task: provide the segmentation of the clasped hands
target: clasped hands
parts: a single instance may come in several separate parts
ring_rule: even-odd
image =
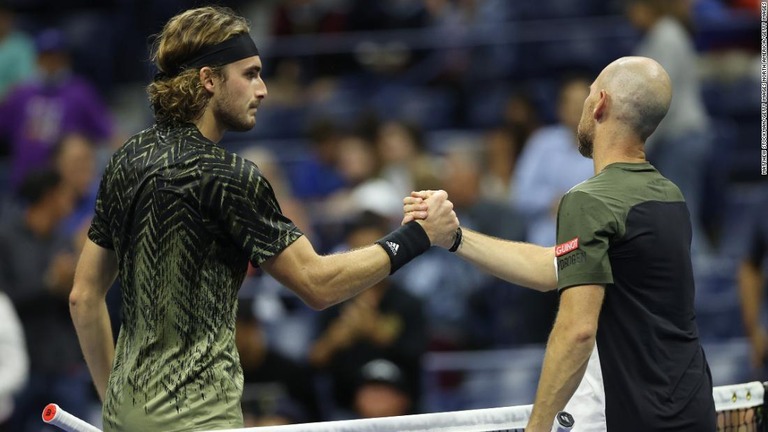
[[[447,193],[443,190],[415,191],[403,199],[403,205],[404,217],[402,223],[405,224],[414,220],[421,224],[428,236],[432,245],[448,249],[452,246],[455,239],[456,231],[459,226],[459,221],[453,209],[453,203],[449,201]]]

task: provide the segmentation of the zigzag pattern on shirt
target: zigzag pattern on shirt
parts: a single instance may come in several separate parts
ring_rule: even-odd
[[[173,427],[203,402],[208,409],[238,416],[242,374],[233,342],[237,292],[245,275],[248,259],[258,264],[281,250],[302,234],[281,214],[271,187],[254,164],[231,153],[203,138],[192,125],[175,129],[151,128],[135,136],[116,152],[106,169],[97,201],[96,214],[89,236],[97,244],[115,249],[119,262],[119,275],[123,298],[123,320],[105,406],[105,426],[125,428],[132,421],[145,421],[148,413],[154,422],[163,418]]]

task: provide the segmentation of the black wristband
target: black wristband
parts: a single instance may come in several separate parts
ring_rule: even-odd
[[[429,249],[431,245],[430,239],[420,224],[415,221],[411,221],[401,226],[396,230],[377,241],[376,243],[381,246],[388,255],[390,259],[390,275],[417,256]]]
[[[455,233],[455,237],[454,242],[450,249],[449,248],[449,252],[456,252],[460,246],[462,241],[462,231],[461,227],[457,227],[457,229]]]

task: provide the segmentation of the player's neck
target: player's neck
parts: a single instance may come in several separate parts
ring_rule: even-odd
[[[201,117],[194,121],[194,123],[203,136],[213,142],[218,143],[223,137],[225,130],[222,126],[216,119],[212,111],[213,110],[206,109]]]
[[[635,135],[613,131],[613,133],[606,133],[601,136],[596,136],[594,142],[593,162],[594,166],[595,174],[599,173],[607,166],[614,163],[642,163],[647,161],[645,156],[644,143]]]

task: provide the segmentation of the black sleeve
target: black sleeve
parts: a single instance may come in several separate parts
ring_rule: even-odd
[[[98,191],[95,205],[94,214],[88,233],[88,238],[96,244],[107,249],[114,249],[114,246],[110,229],[109,217],[108,212],[110,196],[109,195],[109,175],[113,168],[113,162],[109,163],[102,177]]]

